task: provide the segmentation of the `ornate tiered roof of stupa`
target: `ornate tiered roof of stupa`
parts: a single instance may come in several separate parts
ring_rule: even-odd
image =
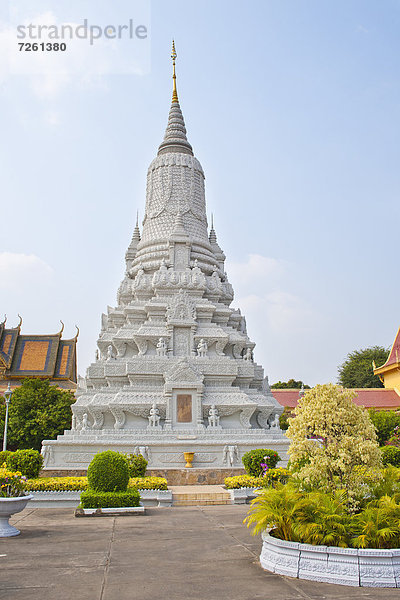
[[[1,380],[16,383],[26,378],[34,377],[50,379],[62,387],[75,387],[76,379],[76,346],[79,329],[74,339],[62,340],[63,325],[58,333],[47,335],[21,335],[22,320],[20,316],[20,321],[18,325],[9,329],[6,325],[6,318],[0,325],[0,386]],[[64,385],[67,381],[70,385]]]

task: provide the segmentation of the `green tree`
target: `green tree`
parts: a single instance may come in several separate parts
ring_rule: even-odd
[[[354,351],[348,354],[346,360],[338,368],[338,383],[344,387],[349,388],[379,388],[384,387],[378,376],[374,376],[372,363],[374,361],[377,367],[381,366],[386,362],[388,355],[388,350],[380,346],[372,346],[374,347]]]
[[[371,408],[368,412],[371,419],[376,429],[377,437],[379,445],[383,446],[392,436],[396,427],[400,427],[400,412],[396,412],[391,410],[383,410],[379,411]]]
[[[306,389],[310,389],[310,385],[304,384],[301,380],[299,381],[293,379],[289,379],[287,382],[283,382],[279,381],[271,386],[271,388],[278,389],[301,389],[303,385],[305,390]]]
[[[71,406],[75,401],[73,392],[59,389],[51,385],[48,380],[27,379],[13,393],[9,407],[9,418],[7,442],[8,448],[32,448],[40,451],[42,439],[53,439],[71,426]],[[4,429],[5,407],[4,399],[0,406],[0,434],[2,437]]]

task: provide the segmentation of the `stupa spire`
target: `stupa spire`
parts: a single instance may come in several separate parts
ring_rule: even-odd
[[[192,148],[186,137],[186,130],[183,115],[179,103],[176,82],[176,67],[175,69],[177,55],[174,42],[173,40],[171,54],[173,69],[173,73],[172,77],[173,81],[173,86],[172,99],[167,126],[163,142],[159,145],[158,155],[173,152],[188,154],[193,155]]]
[[[172,42],[172,51],[171,55],[173,67],[173,87],[172,102],[179,102],[178,97],[176,83],[176,78],[175,63],[177,55],[176,53],[174,39]]]
[[[138,210],[137,212],[136,224],[133,233],[131,241],[125,255],[126,262],[127,266],[127,270],[129,270],[136,255],[138,243],[140,242],[141,238],[139,227],[138,216]]]
[[[211,213],[211,227],[209,235],[209,240],[211,244],[217,244],[217,238],[216,233],[214,228],[214,224],[213,213]]]

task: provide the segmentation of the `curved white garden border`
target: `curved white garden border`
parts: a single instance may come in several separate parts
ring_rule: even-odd
[[[280,540],[263,532],[263,544],[260,559],[261,565],[264,569],[279,574],[311,580],[352,586],[375,587],[400,587],[400,549],[385,550],[371,549],[359,549],[318,546]]]

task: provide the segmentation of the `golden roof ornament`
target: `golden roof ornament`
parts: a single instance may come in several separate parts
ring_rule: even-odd
[[[171,55],[173,67],[173,87],[172,102],[179,102],[178,97],[176,83],[176,79],[175,62],[177,55],[175,48],[175,44],[173,39],[172,44],[172,50]]]

